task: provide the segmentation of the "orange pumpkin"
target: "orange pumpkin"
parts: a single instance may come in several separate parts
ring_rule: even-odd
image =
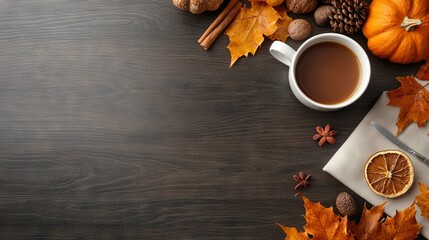
[[[363,28],[363,32],[368,40],[368,47],[372,52],[376,56],[387,59],[392,62],[405,64],[413,62],[417,62],[422,60],[429,55],[429,0],[373,0],[369,8],[369,14],[366,22]]]

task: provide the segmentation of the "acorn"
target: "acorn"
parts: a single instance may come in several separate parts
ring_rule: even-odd
[[[346,192],[342,192],[337,196],[336,201],[336,206],[338,210],[342,215],[351,217],[356,215],[358,212],[357,204],[356,203],[353,197],[353,196]]]

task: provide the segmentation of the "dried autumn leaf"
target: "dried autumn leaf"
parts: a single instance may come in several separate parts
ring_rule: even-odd
[[[416,77],[420,79],[421,80],[425,80],[429,81],[429,57],[427,58],[426,59],[426,63],[423,65],[421,67],[416,75]]]
[[[283,0],[251,0],[249,1],[256,2],[264,2],[271,6],[277,6],[283,3],[285,1]]]
[[[398,129],[396,135],[398,135],[409,125],[415,121],[419,127],[423,127],[429,119],[429,93],[422,85],[417,82],[413,76],[409,76],[405,77],[396,77],[401,83],[401,87],[395,90],[390,90],[387,94],[390,100],[388,105],[395,106],[399,106],[400,110],[398,119],[397,124]]]
[[[328,208],[325,207],[319,203],[312,202],[304,196],[301,196],[304,202],[304,206],[306,211],[305,218],[307,223],[304,227],[305,231],[300,233],[296,228],[292,228],[281,225],[280,226],[287,235],[286,240],[304,240],[308,239],[321,240],[334,240],[338,239],[347,240],[354,240],[354,236],[348,229],[348,222],[347,217],[341,217],[335,214],[332,207]],[[310,234],[312,237],[308,238]]]
[[[422,183],[419,183],[420,194],[416,196],[416,202],[419,207],[421,211],[421,215],[429,219],[429,187]]]
[[[290,227],[285,226],[281,224],[279,224],[279,225],[284,232],[285,232],[287,236],[286,236],[285,240],[310,240],[307,233],[305,232],[299,232],[296,228]]]
[[[382,230],[379,235],[374,235],[375,239],[413,239],[417,238],[420,231],[422,225],[418,224],[417,223],[415,216],[416,213],[415,204],[413,203],[406,209],[402,211],[396,211],[396,215],[392,218],[388,217],[385,220],[382,225]]]
[[[374,207],[369,210],[364,208],[359,224],[351,223],[350,226],[351,230],[358,240],[387,239],[415,239],[418,235],[422,225],[418,224],[415,217],[416,209],[415,211],[414,203],[406,209],[402,211],[396,211],[396,215],[393,217],[387,217],[385,221],[381,221],[383,214],[385,202],[382,204]]]
[[[368,210],[365,206],[364,208],[358,225],[354,222],[351,222],[350,227],[353,233],[358,240],[369,240],[376,239],[382,229],[382,224],[383,223],[379,222],[384,213],[384,207],[386,202],[382,204],[374,207]]]
[[[289,36],[288,31],[288,27],[290,23],[293,19],[287,15],[287,8],[283,5],[281,5],[274,8],[279,13],[281,17],[277,20],[277,23],[276,23],[278,27],[276,31],[272,34],[268,36],[271,40],[278,40],[284,42],[285,42],[288,36]]]
[[[301,196],[304,202],[304,206],[306,211],[305,218],[307,223],[304,227],[305,231],[313,236],[312,239],[327,239],[325,240],[337,239],[348,240],[346,239],[354,240],[354,237],[348,229],[348,222],[347,217],[341,217],[335,214],[332,207],[326,208],[319,203],[314,203],[309,200],[304,196]]]
[[[415,204],[413,203],[406,209],[402,211],[397,211],[395,216],[382,219],[384,210],[385,203],[374,207],[370,209],[364,208],[359,224],[352,222],[348,222],[347,217],[341,217],[335,214],[332,207],[326,208],[319,203],[315,203],[302,196],[306,213],[304,217],[308,223],[304,226],[305,232],[299,232],[296,228],[279,225],[287,235],[285,240],[306,240],[310,239],[319,240],[335,240],[333,239],[351,240],[355,239],[360,240],[387,239],[397,240],[408,239],[416,239],[419,233],[422,225],[417,223],[415,216],[416,213]],[[424,188],[426,195],[429,191],[428,187],[421,184]]]
[[[268,36],[274,33],[277,29],[277,21],[280,17],[280,14],[272,7],[263,2],[252,2],[251,8],[247,8],[246,6],[242,7],[240,11],[231,23],[225,32],[225,34],[229,36],[230,42],[228,46],[231,56],[231,66],[235,63],[238,58],[242,56],[248,56],[248,52],[254,55],[257,49],[262,43],[264,40],[264,35]]]

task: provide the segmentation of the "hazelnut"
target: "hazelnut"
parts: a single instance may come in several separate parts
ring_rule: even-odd
[[[357,206],[353,196],[346,192],[342,192],[337,196],[336,201],[336,206],[338,210],[341,214],[347,216],[351,216],[349,217],[356,215],[358,212]]]
[[[326,25],[330,22],[329,15],[333,12],[335,11],[335,7],[332,5],[322,5],[315,10],[314,14],[315,22],[320,26]]]
[[[303,14],[312,12],[316,7],[318,1],[316,0],[286,0],[286,5],[288,9],[294,13],[301,13]]]
[[[307,21],[303,19],[295,19],[289,24],[288,29],[288,33],[291,38],[298,41],[307,38],[310,34],[312,30],[312,28],[311,24]]]

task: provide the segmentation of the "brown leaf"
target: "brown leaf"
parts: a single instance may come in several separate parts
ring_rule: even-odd
[[[257,49],[262,43],[264,40],[264,35],[268,36],[274,33],[277,29],[277,21],[280,17],[280,14],[272,7],[263,2],[252,2],[251,8],[243,7],[231,23],[225,32],[225,34],[229,36],[230,42],[228,46],[231,56],[231,66],[235,63],[238,58],[242,56],[248,56],[248,52],[254,55]]]
[[[420,80],[424,80],[429,81],[429,57],[427,58],[426,59],[426,63],[423,65],[421,67],[416,75],[416,77],[420,79]]]
[[[422,183],[419,183],[420,194],[416,196],[416,203],[419,207],[421,211],[421,215],[429,219],[429,187]]]
[[[352,231],[356,238],[360,240],[369,240],[376,239],[382,229],[382,224],[383,223],[379,222],[384,213],[384,207],[386,202],[382,204],[374,207],[368,210],[365,205],[360,219],[359,224],[352,222],[350,225]]]
[[[409,125],[415,121],[419,127],[423,127],[429,119],[429,93],[422,85],[417,82],[413,76],[409,76],[405,77],[396,77],[401,83],[401,87],[395,90],[390,90],[387,94],[390,100],[389,105],[395,106],[399,106],[400,110],[398,119],[397,124],[398,129],[396,135],[398,135]]]
[[[276,31],[272,34],[268,36],[271,40],[278,40],[284,42],[285,42],[288,36],[289,36],[288,31],[288,27],[290,23],[293,19],[287,15],[287,9],[284,4],[279,6],[275,7],[275,10],[279,13],[281,17],[277,20],[277,23],[276,23],[278,27]]]

